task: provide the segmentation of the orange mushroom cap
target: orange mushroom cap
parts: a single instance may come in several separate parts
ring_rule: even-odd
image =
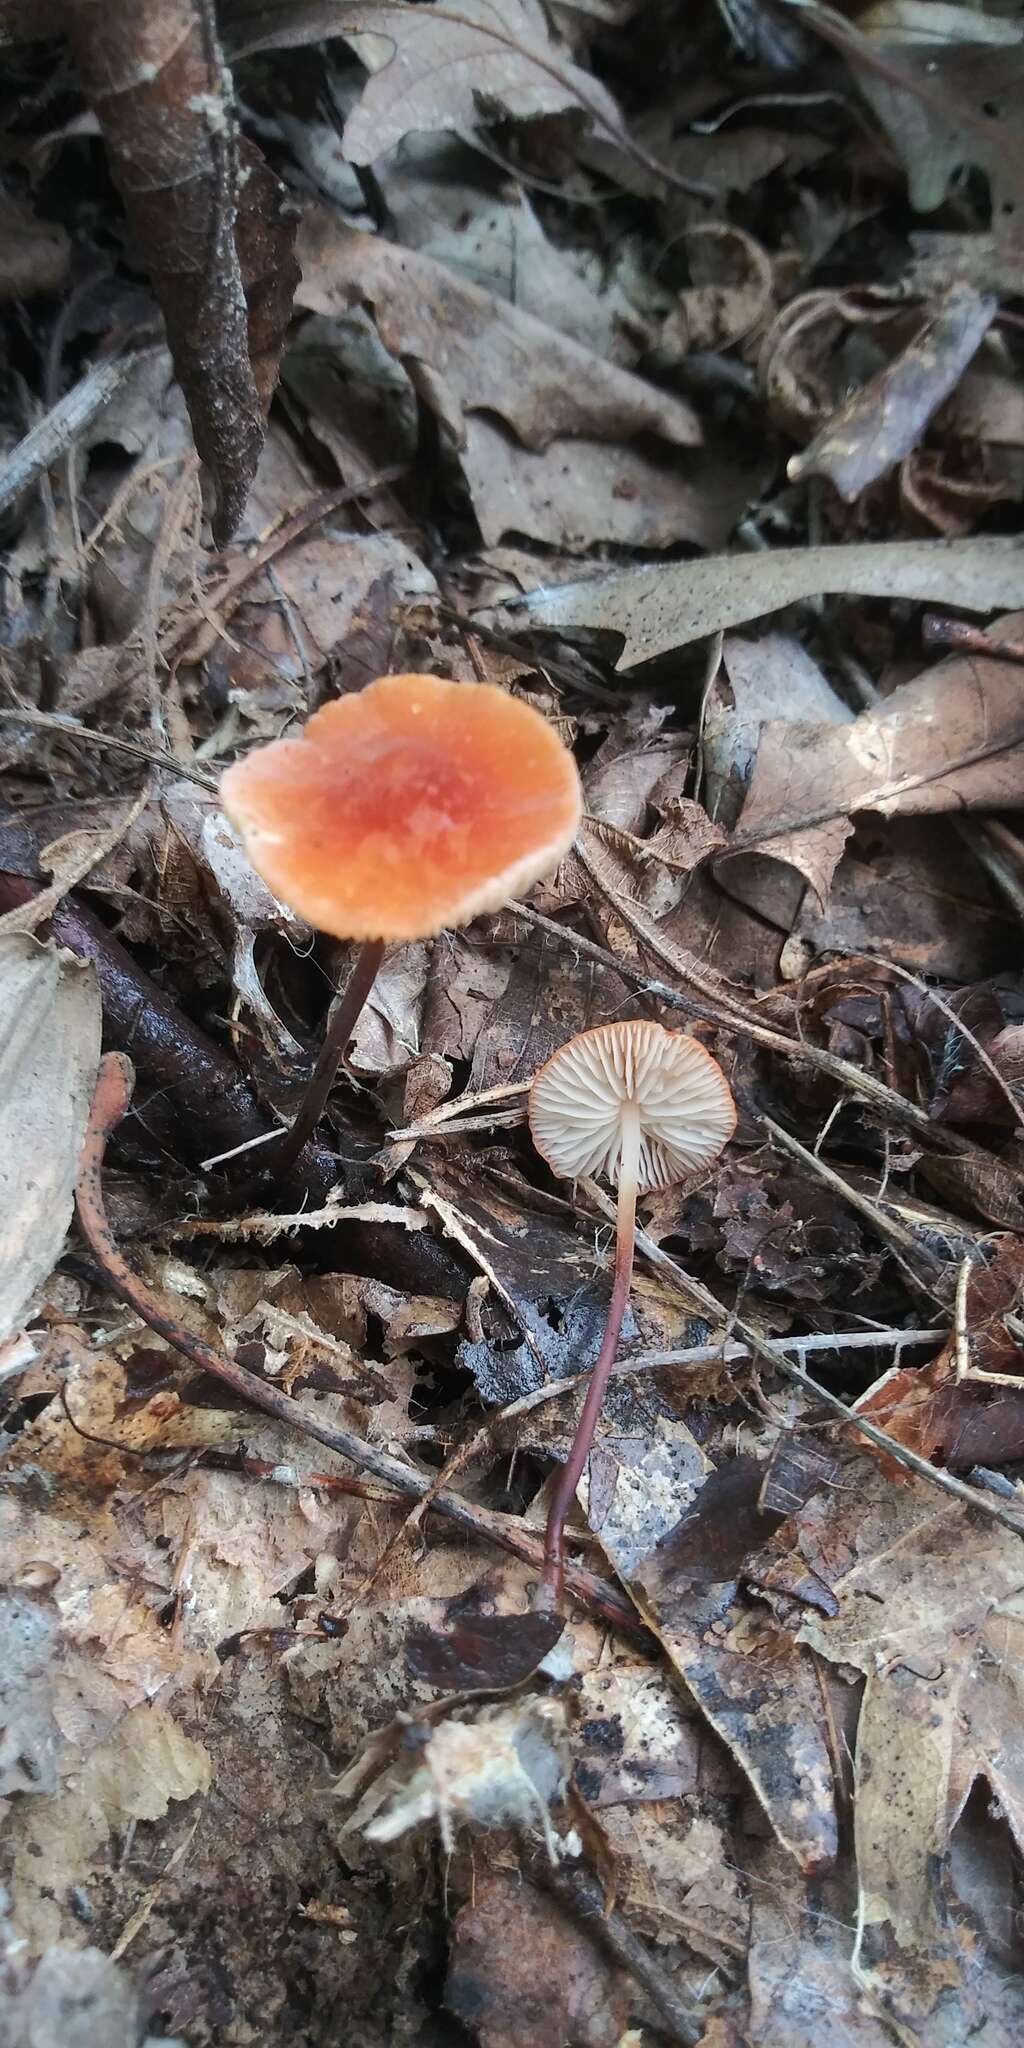
[[[324,705],[299,734],[255,749],[227,770],[220,781],[223,808],[240,833],[247,857],[277,897],[314,927],[338,938],[395,942],[424,938],[503,906],[556,866],[575,838],[581,814],[581,792],[573,756],[541,714],[495,685],[458,683],[431,675],[403,674],[380,677],[360,692]]]

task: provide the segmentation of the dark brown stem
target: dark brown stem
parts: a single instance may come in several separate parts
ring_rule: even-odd
[[[557,1612],[561,1603],[564,1572],[564,1527],[593,1442],[596,1426],[616,1354],[633,1269],[639,1140],[639,1122],[634,1113],[624,1131],[618,1195],[616,1250],[612,1289],[605,1330],[569,1455],[553,1490],[546,1529],[544,1574],[537,1604]]]
[[[925,613],[921,626],[921,636],[924,646],[951,648],[1018,663],[1024,663],[1024,643],[1018,640],[1004,638],[998,634],[960,620],[933,613]]]
[[[278,1180],[286,1176],[314,1131],[324,1111],[339,1069],[383,959],[385,945],[380,941],[368,941],[362,947],[344,991],[332,1010],[321,1049],[298,1111],[289,1129],[267,1147],[259,1163],[263,1172]]]
[[[553,1863],[548,1855],[528,1848],[528,1870],[535,1883],[555,1896],[566,1909],[642,1986],[657,2008],[669,2039],[685,2048],[692,2048],[706,2036],[701,2012],[686,2006],[671,1978],[650,1948],[637,1936],[614,1906],[608,1908],[598,1879],[585,1867],[564,1862]]]
[[[418,1500],[432,1491],[432,1477],[387,1455],[351,1431],[326,1425],[293,1398],[214,1349],[175,1320],[161,1300],[130,1267],[117,1246],[104,1207],[102,1172],[107,1140],[130,1104],[134,1075],[130,1062],[120,1054],[108,1054],[102,1059],[81,1154],[76,1194],[79,1225],[101,1270],[113,1290],[169,1344],[230,1387],[243,1400],[331,1449],[408,1499]],[[541,1545],[515,1519],[474,1504],[446,1488],[431,1497],[431,1508],[483,1540],[492,1541],[538,1570],[544,1561]],[[567,1584],[581,1603],[618,1626],[637,1631],[635,1611],[614,1587],[580,1565],[570,1565],[566,1573]]]

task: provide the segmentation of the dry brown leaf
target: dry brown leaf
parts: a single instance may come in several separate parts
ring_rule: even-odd
[[[751,1934],[748,1961],[750,2017],[746,2038],[761,2048],[859,2048],[894,2048],[889,2027],[870,2012],[849,1967],[855,1939],[853,1924],[854,1888],[841,1882],[817,1884],[809,1897],[792,1863],[773,1842],[753,1854],[746,1866],[751,1882]]]
[[[640,1435],[596,1442],[583,1486],[588,1522],[689,1691],[746,1776],[781,1842],[805,1870],[827,1868],[836,1853],[837,1828],[827,1736],[814,1668],[787,1632],[766,1615],[742,1612],[735,1604],[742,1557],[757,1544],[761,1517],[745,1515],[730,1486],[734,1472],[728,1460],[717,1472],[684,1424],[660,1419]]]
[[[901,542],[775,550],[745,555],[721,555],[709,560],[613,571],[573,583],[541,585],[527,593],[514,614],[530,623],[568,631],[585,627],[620,635],[624,643],[618,666],[625,670],[717,631],[746,623],[811,596],[855,594],[943,603],[979,613],[1018,604],[1024,572],[1024,548],[1018,540],[985,539]]]
[[[624,136],[622,117],[608,89],[573,64],[565,47],[554,39],[549,17],[537,0],[462,0],[459,6],[401,7],[382,0],[337,0],[335,33],[345,33],[362,57],[366,38],[389,39],[395,53],[381,65],[370,62],[373,73],[345,127],[344,150],[351,163],[370,165],[413,132],[470,130],[502,114],[520,119],[572,109],[585,112],[613,140]]]
[[[619,2048],[630,2008],[630,1982],[559,1906],[516,1875],[493,1871],[478,1878],[473,1901],[458,1913],[445,1994],[446,2004],[455,2017],[471,2024],[481,2048],[554,2048],[571,2041],[575,2048]]]
[[[709,549],[724,544],[757,486],[754,472],[707,451],[691,457],[683,474],[677,458],[584,437],[555,439],[542,451],[521,447],[499,423],[476,414],[467,421],[462,465],[485,544],[494,546],[506,536],[520,535],[579,552],[600,541],[627,547],[663,548],[681,539]]]
[[[59,1254],[72,1214],[74,1177],[100,1055],[100,996],[93,969],[51,944],[41,945],[28,936],[13,934],[0,938],[0,1317],[0,1338],[10,1334],[35,1287],[48,1276]]]
[[[723,642],[721,672],[709,694],[703,725],[708,808],[714,820],[734,824],[754,766],[763,729],[774,713],[788,720],[848,725],[855,715],[833,690],[801,643],[789,635],[767,634],[757,640],[730,634]],[[762,845],[754,855],[728,855],[715,862],[716,879],[726,891],[780,927],[789,930],[800,908],[805,879],[823,904],[850,829],[847,819],[842,819]]]
[[[933,211],[943,203],[952,176],[967,162],[984,167],[993,185],[993,221],[1001,227],[1024,193],[1024,159],[1016,113],[1024,70],[1021,26],[1016,22],[974,5],[928,0],[878,0],[859,19],[854,33],[844,23],[841,43],[850,66],[908,172],[911,205],[919,212]],[[884,62],[880,67],[870,61],[875,49]]]
[[[299,241],[303,275],[297,301],[315,312],[332,314],[352,305],[370,304],[384,345],[404,365],[420,393],[461,446],[465,440],[468,414],[491,411],[507,421],[527,448],[543,450],[560,434],[621,438],[648,431],[682,447],[700,442],[700,424],[689,405],[650,386],[629,372],[603,361],[531,315],[504,303],[423,256],[345,226],[324,208],[311,208],[304,217]]]

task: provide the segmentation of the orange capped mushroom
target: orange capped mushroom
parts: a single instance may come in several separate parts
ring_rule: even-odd
[[[581,814],[581,789],[573,756],[541,713],[492,684],[462,684],[431,675],[398,674],[378,678],[360,692],[324,705],[299,734],[254,749],[221,776],[221,800],[251,863],[277,897],[315,927],[333,937],[362,941],[362,948],[343,996],[332,1014],[320,1055],[298,1115],[262,1163],[279,1176],[293,1163],[323,1109],[387,943],[423,939],[505,906],[558,864],[575,837]]]
[[[220,783],[223,807],[241,835],[248,858],[276,895],[317,929],[339,938],[396,942],[424,938],[504,906],[554,867],[572,843],[580,819],[580,789],[574,761],[554,730],[536,710],[492,684],[462,684],[430,675],[401,674],[379,678],[357,694],[328,703],[311,718],[301,734],[256,749],[227,770]]]

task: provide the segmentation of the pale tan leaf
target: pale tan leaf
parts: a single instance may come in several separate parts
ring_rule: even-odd
[[[515,611],[533,625],[601,630],[620,635],[625,643],[618,665],[625,670],[712,633],[762,617],[800,600],[823,595],[854,595],[938,602],[981,614],[1019,603],[1024,581],[1024,547],[1018,540],[985,539],[875,543],[787,549],[620,570],[578,582],[534,588]]]
[[[35,1287],[49,1274],[58,1256],[72,1215],[75,1168],[100,1057],[100,996],[93,969],[51,945],[43,946],[24,934],[0,937],[0,1336],[8,1336]]]

